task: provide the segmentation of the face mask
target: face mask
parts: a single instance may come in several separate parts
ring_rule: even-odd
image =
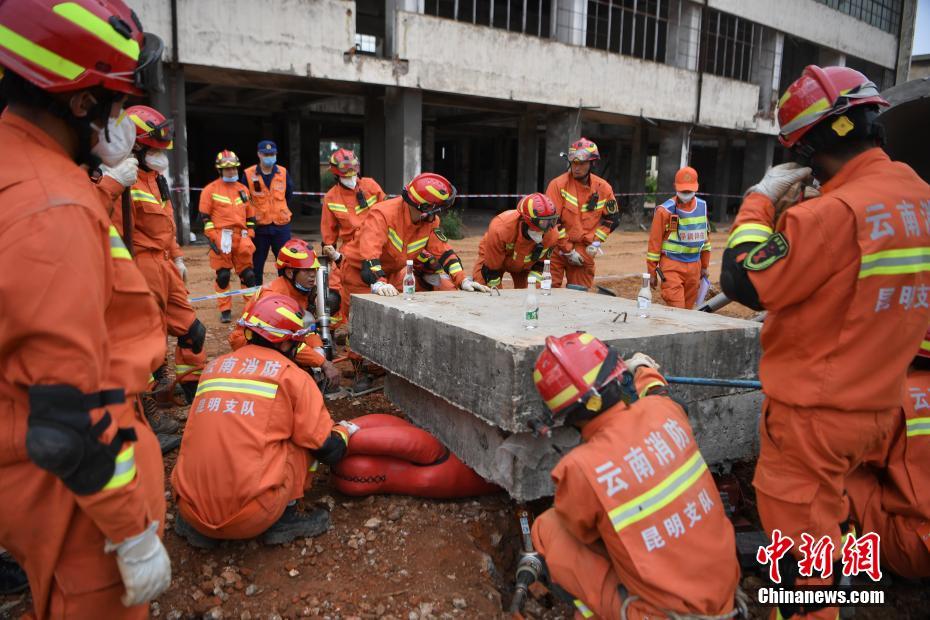
[[[530,229],[527,231],[529,236],[536,244],[541,243],[544,236],[543,232]]]
[[[261,157],[261,161],[264,166],[269,167],[273,166],[276,162],[276,156],[270,156],[266,157]]]
[[[135,126],[124,114],[117,118],[109,117],[106,130],[98,129],[98,140],[96,145],[91,149],[91,153],[99,158],[105,165],[113,167],[120,163],[131,154],[135,141]],[[110,136],[107,142],[107,132]]]
[[[150,151],[146,153],[145,160],[146,165],[152,170],[159,173],[163,173],[166,172],[169,166],[169,160],[165,150],[158,150],[156,151]]]
[[[695,192],[677,192],[677,196],[679,200],[683,203],[687,203],[691,201],[695,196]]]
[[[238,177],[234,176],[235,177],[230,177],[222,176],[223,181],[229,183],[234,183],[238,181]]]
[[[349,177],[340,177],[340,183],[344,186],[349,189],[353,189],[357,186],[358,178],[357,176],[351,176]]]

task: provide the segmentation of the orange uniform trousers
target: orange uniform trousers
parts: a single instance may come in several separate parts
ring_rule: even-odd
[[[571,265],[557,249],[551,255],[550,270],[552,278],[552,286],[558,288],[563,286],[563,280],[567,280],[567,284],[582,286],[588,290],[594,285],[595,267],[594,260],[586,254],[583,244],[577,243],[576,249],[584,259],[584,264],[580,266]]]
[[[162,317],[162,330],[166,337],[170,335],[176,337],[185,335],[197,317],[188,299],[187,290],[181,277],[171,260],[163,251],[154,251],[137,248],[134,260],[154,296]],[[197,383],[207,360],[205,349],[196,355],[191,350],[176,346],[175,355],[176,381]]]
[[[701,264],[700,260],[689,263],[674,260],[663,255],[659,262],[659,266],[665,278],[661,283],[661,296],[666,305],[673,307],[688,309],[693,309],[696,302],[700,286]]]
[[[753,482],[756,492],[759,516],[766,531],[770,533],[776,528],[796,542],[791,553],[797,553],[801,533],[808,533],[816,539],[828,534],[834,542],[834,560],[840,559],[843,542],[840,525],[848,519],[850,507],[845,492],[847,476],[862,463],[883,461],[900,418],[897,409],[855,412],[823,408],[799,408],[769,399],[764,402],[760,431],[760,453]],[[827,607],[804,617],[833,620],[837,617],[838,607]],[[829,585],[833,581],[819,578],[797,578],[797,585]]]
[[[252,239],[248,237],[242,237],[238,229],[233,235],[232,251],[228,254],[217,253],[211,249],[209,255],[211,269],[218,271],[222,269],[230,269],[238,275],[248,268],[252,268],[252,259],[255,249]],[[222,297],[217,300],[217,307],[221,311],[232,310],[232,301],[230,297]],[[219,249],[221,233],[218,232],[211,238]],[[215,292],[220,293],[230,290],[229,285],[222,289],[215,281]]]
[[[897,574],[912,579],[930,577],[930,521],[888,512],[883,508],[881,483],[874,473],[860,467],[847,478],[846,489],[854,513],[860,521],[859,532],[877,532],[881,539],[881,564]]]
[[[340,271],[341,295],[341,302],[340,313],[342,320],[348,323],[351,303],[350,299],[352,294],[371,294],[371,286],[362,279],[360,269],[344,261]]]
[[[307,450],[289,442],[285,459],[284,477],[280,485],[269,489],[245,504],[238,513],[220,526],[213,526],[206,523],[195,511],[192,505],[176,492],[175,497],[179,512],[186,522],[203,535],[217,539],[247,539],[256,537],[270,528],[283,514],[289,502],[302,498],[312,479],[310,468],[315,462],[310,456]]]

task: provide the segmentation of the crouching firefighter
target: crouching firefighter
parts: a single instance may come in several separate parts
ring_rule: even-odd
[[[624,363],[617,352],[589,334],[580,332],[558,338],[549,336],[534,369],[534,384],[554,417],[579,428],[583,442],[564,456],[551,473],[556,487],[553,507],[539,516],[532,526],[532,545],[542,556],[555,592],[568,594],[577,611],[585,618],[733,618],[742,613],[743,606],[735,603],[740,574],[733,527],[727,518],[716,486],[696,443],[684,409],[671,396],[655,361],[640,352]]]

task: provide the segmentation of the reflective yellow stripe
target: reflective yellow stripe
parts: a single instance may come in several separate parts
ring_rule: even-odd
[[[684,218],[680,217],[679,220],[679,225],[681,226],[696,225],[694,224],[706,223],[706,216],[697,216],[695,217]]]
[[[567,402],[577,397],[579,393],[578,389],[574,385],[570,385],[563,390],[550,400],[545,401],[548,408],[552,410],[556,410]]]
[[[561,189],[560,192],[562,198],[571,204],[577,207],[578,206],[578,202],[577,198],[570,193],[564,189]]]
[[[327,203],[327,207],[330,211],[335,212],[339,212],[348,213],[347,209],[345,205],[337,203]]]
[[[234,202],[234,206],[235,204],[236,206],[244,204],[244,202],[241,198],[237,197]]]
[[[651,389],[658,386],[660,387],[666,384],[659,380],[654,380],[646,385],[639,393],[640,398],[644,398]]]
[[[563,239],[567,237],[567,233],[566,229],[562,228],[559,229],[559,234],[558,239]]]
[[[377,196],[372,195],[374,196],[369,197],[366,202],[368,207],[370,207],[374,205],[377,201]]]
[[[399,236],[393,228],[388,228],[388,237],[393,246],[399,251],[403,252],[403,242]]]
[[[134,445],[129,445],[118,454],[115,460],[115,467],[114,472],[107,484],[103,488],[103,490],[111,490],[125,486],[131,482],[135,477],[137,471],[134,458]]]
[[[586,384],[593,385],[595,381],[598,374],[603,366],[603,362],[598,364],[591,370],[584,375],[583,374],[583,379]]]
[[[358,205],[360,206],[356,206],[355,211],[357,215],[362,213],[368,209],[370,205],[363,205],[365,206]]]
[[[219,194],[213,193],[211,196],[213,200],[221,203],[228,204],[232,204],[232,200],[225,196]]]
[[[464,270],[459,262],[455,262],[450,266],[447,271],[450,276],[454,275]]]
[[[594,234],[597,239],[601,241],[606,241],[608,234],[601,229],[597,229]]]
[[[242,393],[274,399],[278,388],[277,384],[269,382],[253,380],[226,378],[215,378],[206,380],[200,382],[197,389],[196,396],[209,392],[218,391]]]
[[[930,352],[930,341],[926,340],[923,340],[920,346],[920,349]]]
[[[661,256],[661,255],[657,253],[647,252],[647,260],[650,261],[656,262],[660,260]]]
[[[68,80],[73,80],[83,73],[86,69],[41,46],[36,44],[4,26],[0,24],[0,45],[26,60]]]
[[[204,225],[204,230],[210,230],[215,228],[215,226],[213,222],[209,220],[207,220]]]
[[[711,243],[709,241],[705,242],[702,248],[702,252],[707,251],[711,251],[712,249]]]
[[[645,518],[663,508],[679,497],[686,490],[694,484],[703,473],[707,471],[707,467],[699,451],[696,451],[686,462],[653,488],[630,501],[625,503],[609,512],[609,516],[616,532],[620,532],[624,528]]]
[[[909,437],[930,435],[930,417],[923,417],[921,418],[915,418],[907,420],[906,424],[907,426],[907,436]]]
[[[319,465],[319,461],[317,460],[313,460],[308,469],[309,472],[314,473],[318,470]]]
[[[744,243],[753,243],[758,244],[766,241],[774,232],[771,227],[763,224],[751,223],[747,223],[736,227],[731,233],[726,244],[728,249]]]
[[[57,5],[52,9],[55,13],[91,33],[124,55],[134,60],[139,60],[140,51],[138,42],[131,38],[127,38],[116,31],[114,27],[85,8],[74,2],[65,2]]]
[[[692,254],[699,253],[702,249],[699,247],[691,247],[679,244],[666,238],[662,245],[662,250],[668,252],[672,252],[684,254]]]
[[[494,288],[496,288],[500,286],[501,282],[501,278],[497,277],[492,279],[487,282],[487,286]]]
[[[594,616],[594,613],[579,599],[574,599],[573,603],[580,614],[585,618],[590,618]]]
[[[133,200],[152,203],[157,204],[163,206],[162,201],[158,200],[155,196],[149,193],[142,190],[136,189],[131,189],[131,196]]]
[[[425,247],[430,237],[426,237],[412,242],[407,245],[407,254],[418,252]]]
[[[133,260],[128,250],[121,239],[117,230],[112,224],[109,228],[109,241],[111,257],[116,259]]]
[[[930,271],[930,247],[915,247],[902,249],[888,250],[862,256],[859,275],[860,279],[876,275],[886,275],[909,274]]]

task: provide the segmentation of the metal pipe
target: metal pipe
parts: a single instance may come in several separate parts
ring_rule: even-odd
[[[333,345],[330,333],[330,322],[329,311],[327,303],[328,283],[328,259],[321,257],[320,262],[321,264],[317,272],[316,293],[317,318],[324,351],[326,358],[331,361],[333,358]]]
[[[731,303],[731,300],[725,294],[721,293],[708,300],[697,309],[700,311],[713,313]]]
[[[669,376],[665,378],[668,383],[673,384],[704,386],[733,387],[742,388],[761,389],[761,382],[757,380],[731,379],[722,379],[691,377],[677,377]]]

